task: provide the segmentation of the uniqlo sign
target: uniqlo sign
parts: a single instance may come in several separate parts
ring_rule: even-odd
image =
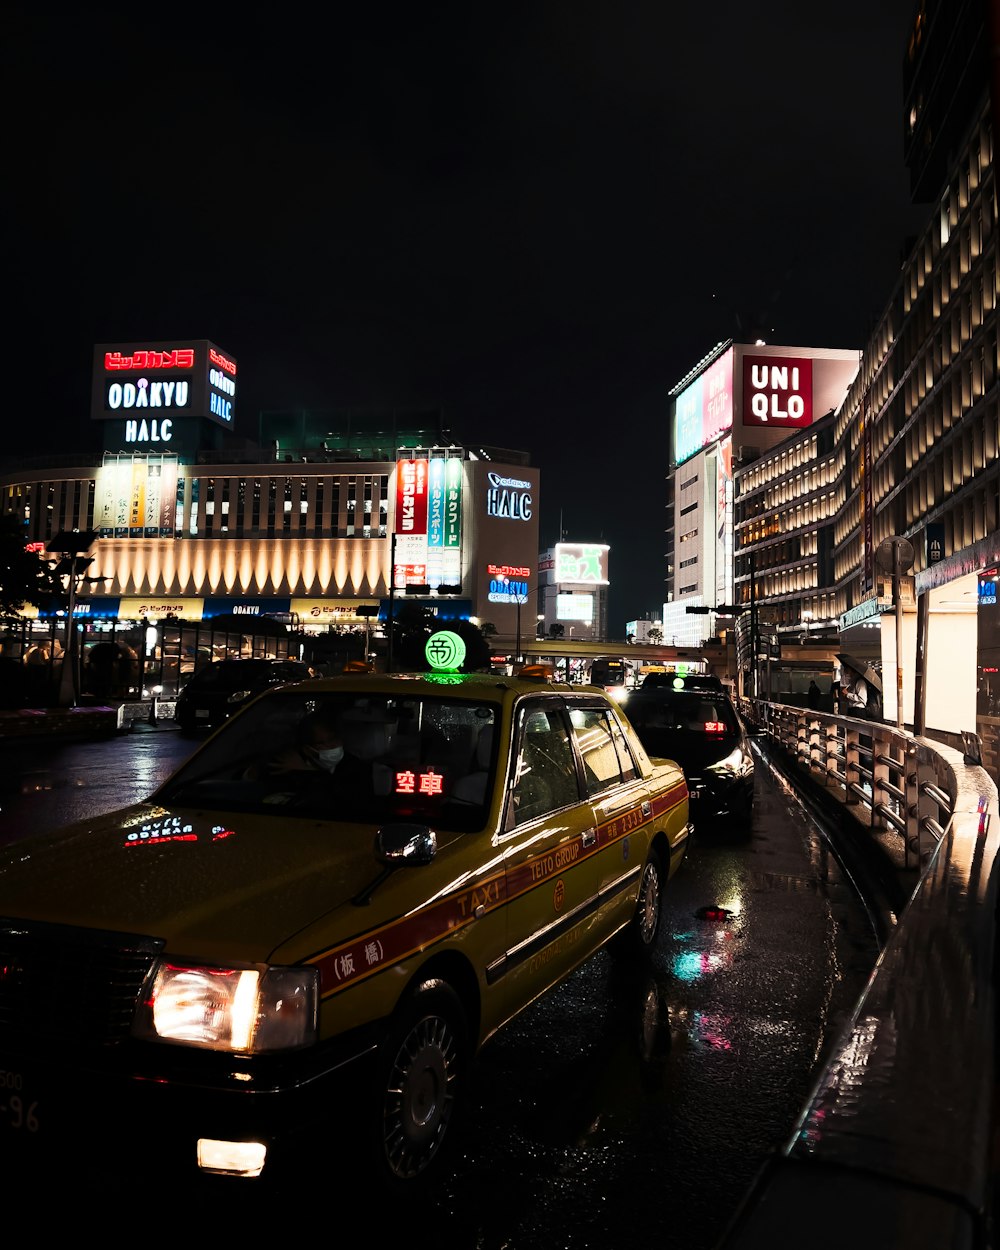
[[[743,364],[742,422],[744,426],[775,427],[803,427],[811,425],[813,418],[812,387],[812,360],[808,358],[744,355]]]

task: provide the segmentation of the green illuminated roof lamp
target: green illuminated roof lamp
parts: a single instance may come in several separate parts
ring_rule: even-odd
[[[462,665],[465,661],[467,651],[465,642],[459,635],[451,631],[444,630],[433,633],[425,644],[425,656],[428,666],[433,672],[441,674],[460,671]]]

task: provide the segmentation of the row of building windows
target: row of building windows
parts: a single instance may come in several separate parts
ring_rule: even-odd
[[[176,536],[253,535],[311,537],[386,537],[389,517],[389,474],[363,476],[258,478],[178,477],[173,513],[173,529]],[[30,537],[45,541],[61,530],[96,528],[95,479],[68,480],[9,485],[3,496],[3,511],[26,521]]]
[[[976,192],[980,190],[985,175],[993,171],[992,133],[988,117],[981,116],[958,165],[954,170],[950,183],[941,197],[938,215],[938,229],[928,231],[911,261],[904,286],[905,309],[908,313],[910,303],[915,301],[934,270],[936,253],[950,242],[954,231],[959,225],[963,214],[970,206]],[[966,255],[966,264],[971,263],[971,255]]]
[[[959,361],[963,351],[983,325],[984,315],[992,311],[996,296],[995,291],[984,297],[982,274],[972,281],[970,290],[964,293],[960,304],[938,322],[920,355],[914,361],[904,385],[904,413],[907,418],[921,405],[952,366]],[[958,417],[987,390],[996,374],[996,342],[980,336],[976,344],[976,351],[967,364],[960,385],[953,386],[952,403]],[[997,255],[993,249],[991,259]]]

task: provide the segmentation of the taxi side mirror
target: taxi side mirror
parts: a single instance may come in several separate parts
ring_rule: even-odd
[[[381,826],[376,833],[373,846],[375,857],[382,865],[382,869],[376,876],[351,902],[356,906],[368,905],[376,889],[397,869],[408,865],[424,866],[432,862],[436,854],[437,844],[436,834],[429,826],[417,823],[399,822]]]
[[[397,867],[407,864],[423,866],[430,863],[436,855],[436,833],[427,825],[401,822],[380,827],[375,836],[374,848],[376,857],[387,867]]]

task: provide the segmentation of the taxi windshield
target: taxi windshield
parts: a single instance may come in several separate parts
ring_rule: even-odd
[[[268,813],[357,822],[422,821],[447,830],[482,829],[492,796],[496,763],[499,704],[469,700],[349,691],[324,693],[289,689],[264,698],[233,719],[158,791],[154,800],[166,805]]]

